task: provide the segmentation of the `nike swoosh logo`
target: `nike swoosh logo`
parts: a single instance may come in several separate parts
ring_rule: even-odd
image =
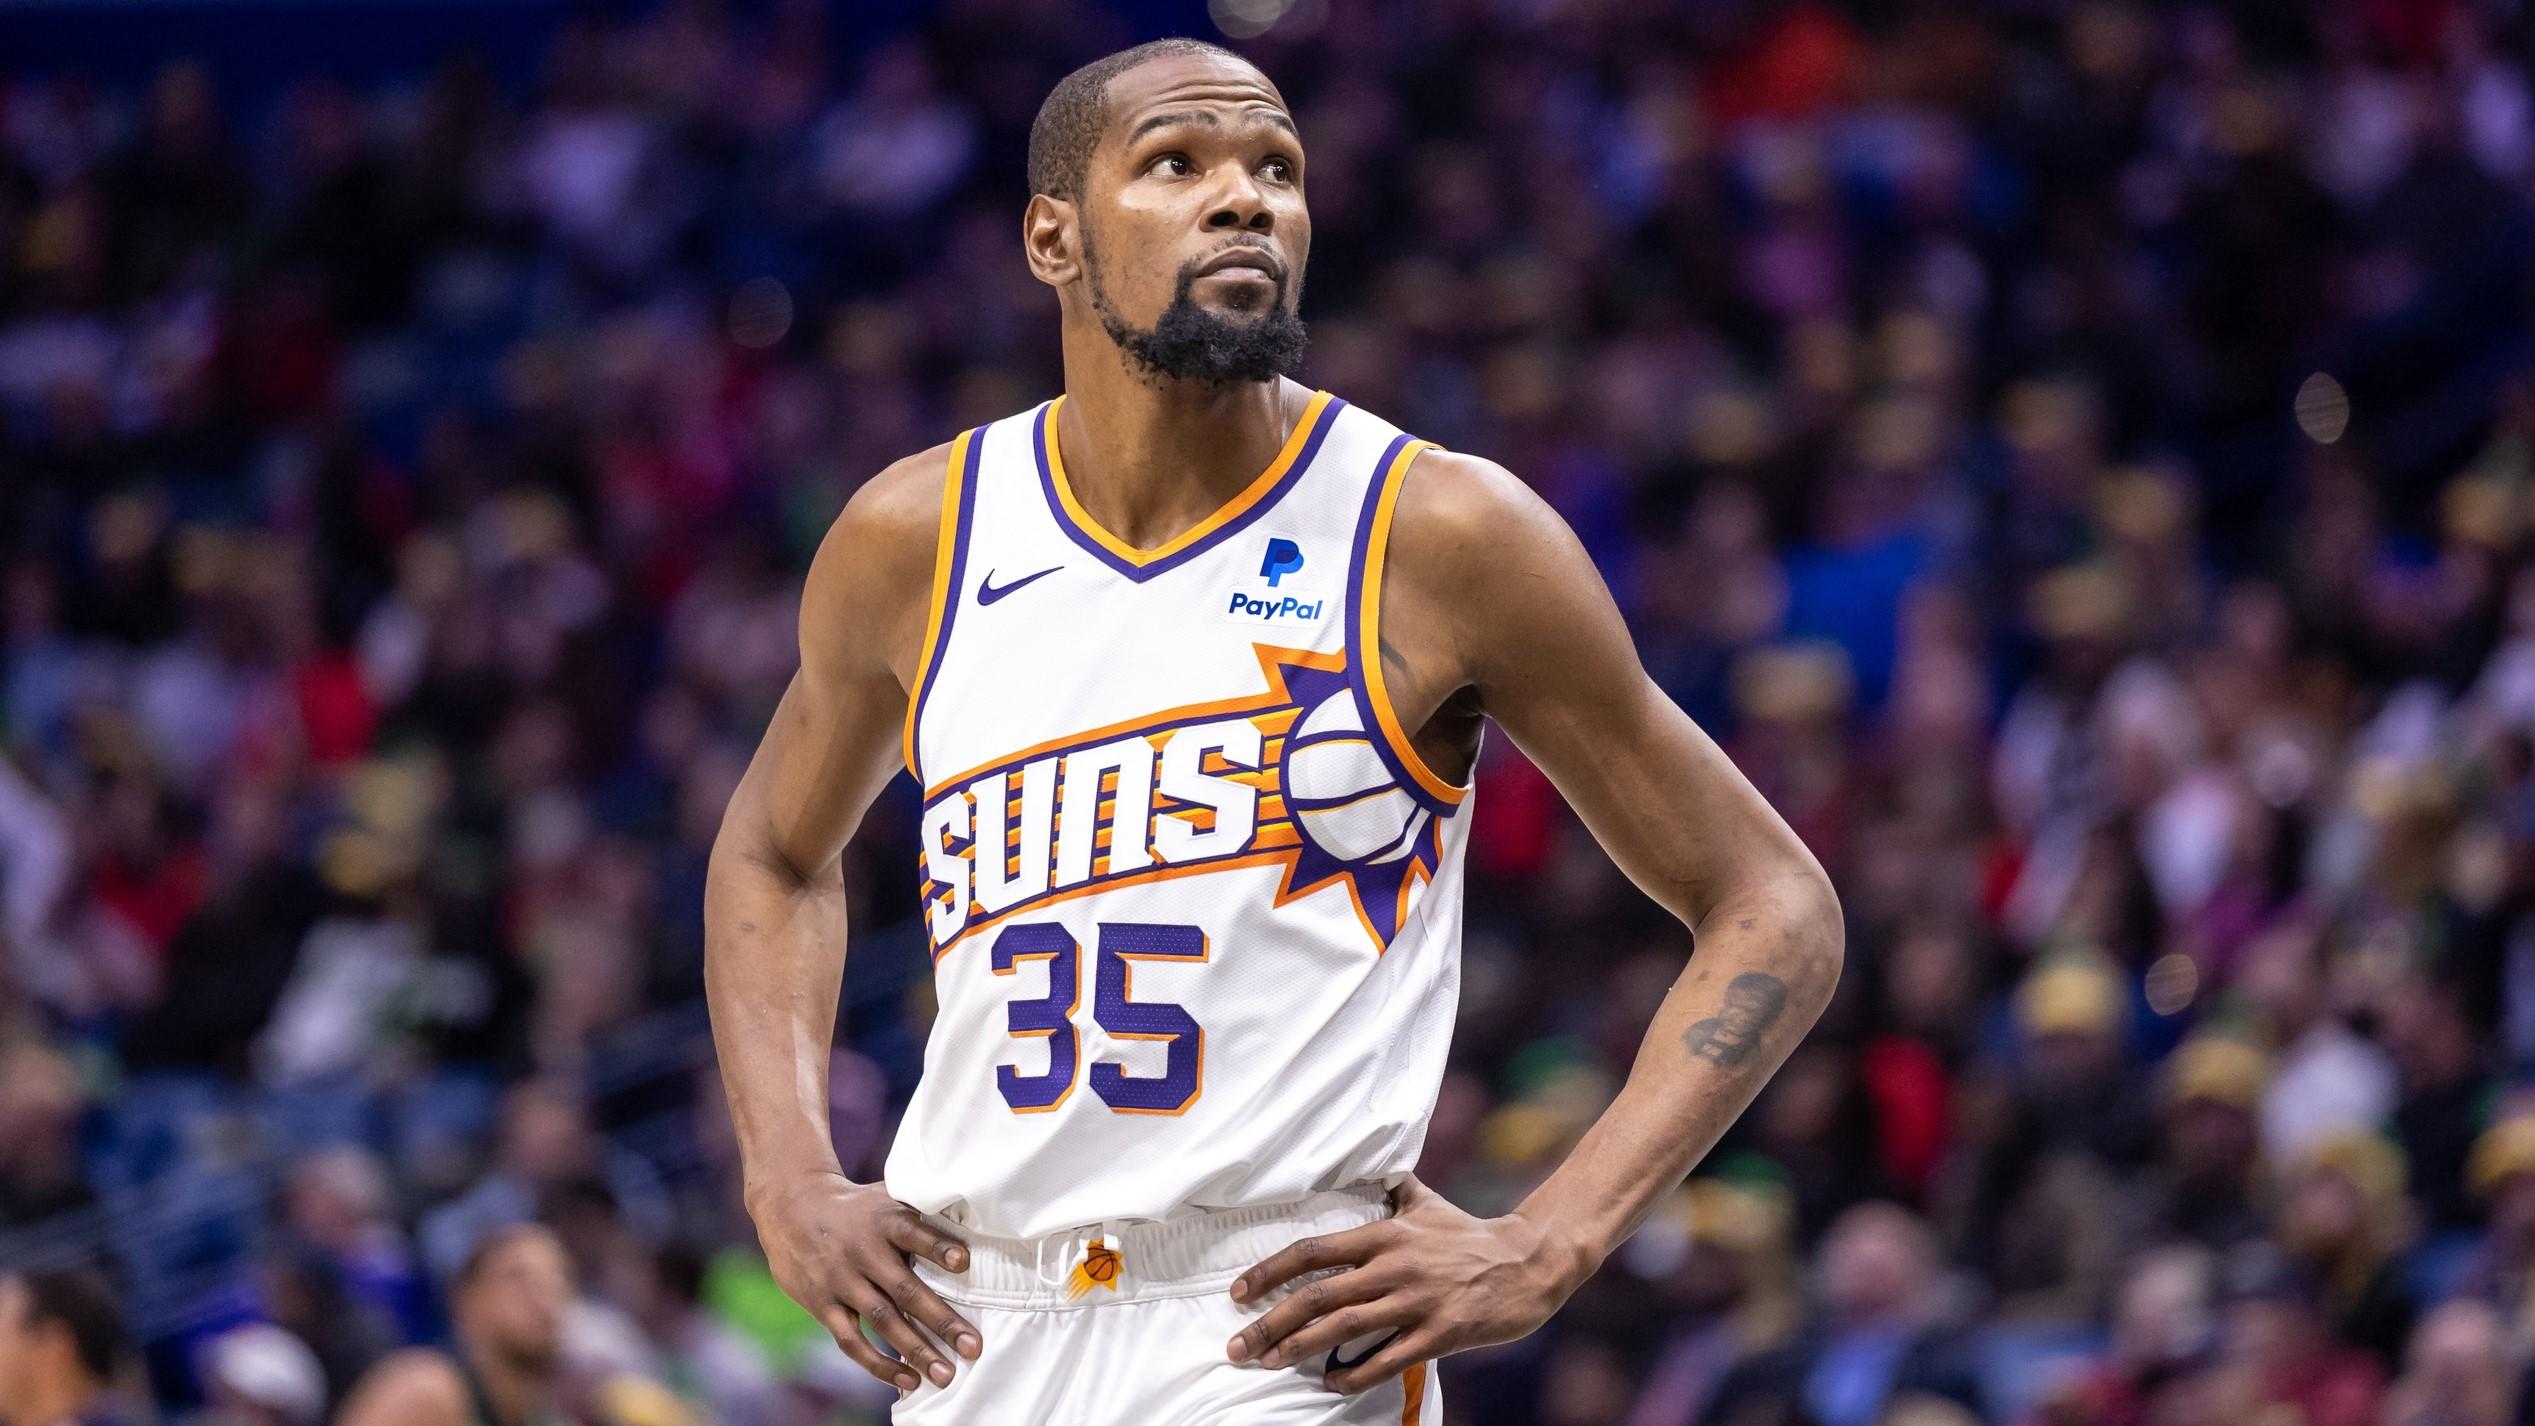
[[[1352,1369],[1364,1362],[1397,1339],[1401,1331],[1396,1330],[1366,1349],[1351,1361],[1341,1359],[1342,1347],[1332,1347],[1324,1367],[1324,1376],[1330,1373]]]
[[[981,606],[990,605],[1037,580],[1062,569],[1061,565],[1047,568],[998,587],[993,584],[994,573],[991,569],[981,580],[977,590],[977,601]]]

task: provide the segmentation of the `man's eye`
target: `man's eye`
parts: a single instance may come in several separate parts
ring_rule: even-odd
[[[1294,168],[1290,161],[1280,157],[1268,159],[1263,166],[1277,181],[1291,182],[1294,176]]]
[[[1172,176],[1184,176],[1193,170],[1190,161],[1184,154],[1169,153],[1158,157],[1152,165],[1152,170],[1162,172]]]

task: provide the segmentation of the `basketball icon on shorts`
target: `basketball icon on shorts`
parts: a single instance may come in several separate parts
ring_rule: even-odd
[[[1083,1261],[1076,1265],[1069,1276],[1066,1291],[1069,1299],[1078,1298],[1097,1287],[1117,1292],[1121,1265],[1120,1255],[1116,1247],[1107,1244],[1096,1235],[1087,1247]]]

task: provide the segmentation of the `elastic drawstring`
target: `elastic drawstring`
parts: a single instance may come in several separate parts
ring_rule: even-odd
[[[1058,1244],[1067,1248],[1070,1254],[1071,1236],[1060,1238],[1052,1234],[1032,1241],[1033,1260],[1032,1275],[1035,1286],[1061,1290],[1064,1284],[1061,1267],[1059,1276],[1050,1279],[1044,1267],[1045,1249],[1052,1244]]]

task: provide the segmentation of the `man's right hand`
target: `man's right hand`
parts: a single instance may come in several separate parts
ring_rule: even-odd
[[[939,1386],[950,1382],[954,1367],[935,1344],[939,1340],[974,1362],[983,1347],[979,1332],[913,1274],[910,1256],[920,1256],[952,1272],[965,1271],[968,1257],[964,1244],[924,1222],[915,1209],[892,1198],[881,1184],[854,1184],[838,1172],[797,1177],[748,1194],[748,1207],[777,1285],[821,1322],[847,1356],[880,1380],[907,1391],[919,1386],[918,1371]],[[860,1325],[865,1322],[904,1359],[893,1361],[867,1340]]]

